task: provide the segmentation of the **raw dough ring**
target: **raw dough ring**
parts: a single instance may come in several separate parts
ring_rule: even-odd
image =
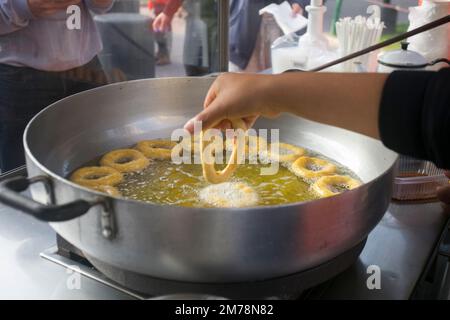
[[[334,191],[329,187],[338,186],[343,186],[349,190],[356,188],[362,184],[354,179],[347,176],[337,175],[332,176],[325,176],[320,178],[314,183],[312,187],[315,192],[322,197],[328,197],[340,194],[343,191],[337,191],[339,190]]]
[[[107,166],[113,168],[122,173],[135,172],[140,171],[144,169],[149,165],[150,161],[140,152],[136,150],[132,149],[119,149],[110,152],[106,154],[101,158],[100,163],[103,166]],[[126,161],[120,161],[124,159]]]
[[[305,154],[305,150],[303,148],[295,146],[290,144],[284,143],[275,143],[275,145],[278,144],[279,150],[279,151],[282,149],[286,150],[291,151],[291,153],[285,154],[280,154],[280,151],[278,155],[279,156],[272,156],[271,152],[272,148],[271,144],[268,148],[269,158],[274,161],[283,162],[290,162],[294,161]]]
[[[238,147],[235,142],[233,148],[229,161],[224,169],[220,171],[216,171],[214,163],[207,164],[205,160],[204,150],[208,144],[204,142],[203,136],[203,132],[202,130],[200,139],[201,161],[202,165],[203,173],[205,180],[211,183],[215,183],[215,184],[224,182],[228,180],[237,168],[238,152]],[[247,129],[245,122],[241,119],[230,119],[231,124],[233,129],[237,130],[238,129],[244,130],[246,133]]]
[[[141,141],[137,143],[136,148],[141,152],[148,158],[165,160],[166,159],[171,159],[172,148],[176,146],[178,142],[168,140],[157,139],[159,140],[147,140]]]
[[[113,186],[119,183],[123,180],[123,175],[118,171],[110,167],[106,167],[93,166],[89,167],[84,167],[77,170],[71,175],[70,180],[78,184],[86,187],[93,188],[101,186]]]
[[[336,170],[336,166],[328,161],[322,159],[310,157],[305,157],[305,156],[297,159],[292,165],[292,170],[296,175],[306,179],[315,179],[324,176],[331,175],[335,174]],[[307,167],[312,165],[317,167],[317,170],[313,170]]]

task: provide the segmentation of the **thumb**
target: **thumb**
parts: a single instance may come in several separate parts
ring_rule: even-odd
[[[193,118],[187,122],[184,128],[190,132],[193,132],[194,126],[194,121],[198,121],[202,122],[202,130],[206,130],[213,127],[223,120],[227,118],[226,113],[222,109],[216,99],[210,105],[198,114]]]
[[[208,107],[204,109],[197,115],[196,120],[202,122],[202,126],[203,130],[206,130],[216,126],[223,120],[231,118],[230,116],[222,106],[220,103],[219,99],[216,98],[213,102],[210,103]]]

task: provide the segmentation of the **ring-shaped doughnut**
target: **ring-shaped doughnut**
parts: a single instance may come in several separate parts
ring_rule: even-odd
[[[92,166],[90,167],[85,167],[78,169],[71,175],[70,180],[80,185],[91,188],[101,186],[113,186],[119,183],[123,180],[123,176],[120,172],[113,168],[105,166]]]
[[[306,153],[304,149],[290,144],[284,143],[272,143],[268,148],[267,152],[270,160],[274,161],[283,162],[290,162],[294,161],[305,154]],[[272,147],[273,145],[278,146],[278,154],[272,154]],[[284,150],[289,152],[287,153],[282,153],[281,150]]]
[[[312,189],[321,197],[328,197],[336,195],[341,193],[346,190],[350,190],[356,188],[362,184],[360,182],[348,176],[336,175],[331,176],[324,176],[320,178],[312,185]]]
[[[106,154],[101,158],[100,163],[103,166],[107,166],[113,168],[122,173],[136,172],[140,171],[144,169],[149,165],[150,161],[140,152],[136,150],[132,149],[119,149],[110,152]]]
[[[335,174],[336,170],[336,166],[333,164],[325,160],[317,158],[303,156],[297,159],[292,165],[291,169],[296,175],[306,179],[315,179],[324,176],[331,175]]]
[[[264,152],[267,152],[268,148],[268,143],[266,139],[262,137],[258,136],[249,136],[248,139],[248,147],[246,150],[249,159],[254,157],[259,158],[263,157]]]
[[[205,155],[205,149],[208,144],[204,141],[203,136],[204,132],[202,130],[200,140],[201,160],[203,172],[203,175],[206,181],[210,182],[215,184],[224,182],[228,180],[237,168],[238,163],[238,143],[234,143],[233,149],[231,155],[227,164],[225,168],[220,171],[216,171],[215,167],[214,162],[210,163],[211,156],[214,157],[214,155]],[[230,119],[233,129],[237,130],[240,129],[246,132],[247,128],[245,122],[241,119]]]
[[[253,156],[258,156],[259,153],[263,151],[267,150],[267,140],[261,137],[253,135],[247,135],[245,141],[245,153],[246,157]],[[225,150],[229,152],[233,151],[234,144],[232,140],[231,139],[227,139],[225,143]]]
[[[176,146],[177,142],[169,140],[158,139],[156,140],[146,140],[138,142],[136,146],[136,149],[143,153],[147,158],[164,160],[171,159],[172,148]]]

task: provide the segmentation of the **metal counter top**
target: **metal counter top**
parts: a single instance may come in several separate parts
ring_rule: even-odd
[[[439,203],[419,204],[397,204],[393,203],[379,225],[373,230],[357,263],[333,280],[320,298],[335,299],[409,299],[417,282],[429,259],[443,230],[446,226],[447,217],[443,214]],[[67,285],[73,275],[64,268],[40,257],[39,254],[46,249],[55,245],[55,233],[48,225],[22,213],[0,205],[0,299],[130,299],[130,296],[82,275],[79,289],[71,289]],[[381,271],[381,289],[368,290],[366,283],[368,276],[367,267],[372,265],[378,266]]]

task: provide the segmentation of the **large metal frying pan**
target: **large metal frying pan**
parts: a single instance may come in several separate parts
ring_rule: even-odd
[[[37,115],[29,124],[24,135],[24,142],[29,177],[1,182],[0,201],[47,221],[59,234],[92,258],[114,267],[158,278],[194,282],[225,283],[268,279],[298,272],[318,265],[340,255],[364,240],[386,211],[391,197],[394,166],[398,156],[384,147],[379,141],[344,130],[285,115],[275,120],[259,120],[257,128],[280,128],[280,140],[297,144],[317,151],[352,169],[365,182],[361,187],[335,197],[308,202],[279,206],[238,209],[204,209],[154,205],[142,202],[110,197],[76,185],[65,179],[69,172],[86,162],[112,149],[132,145],[141,139],[168,137],[174,128],[179,128],[201,108],[203,98],[213,79],[207,78],[175,78],[169,79],[144,80],[115,84],[77,94],[56,102]],[[33,200],[18,193],[30,186]],[[34,201],[50,204],[42,205]]]

